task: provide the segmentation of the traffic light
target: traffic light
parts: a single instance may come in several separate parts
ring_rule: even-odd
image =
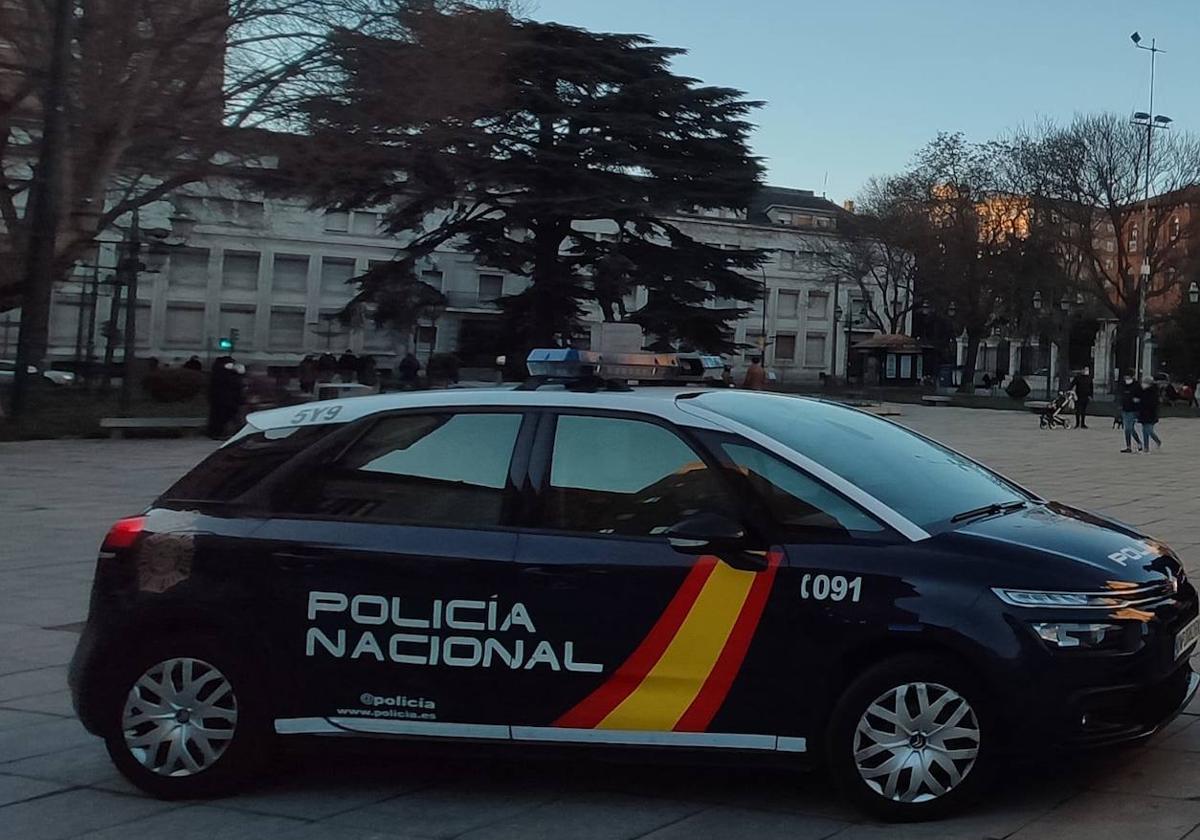
[[[218,341],[218,349],[224,352],[228,352],[234,350],[234,342],[232,338],[228,337],[221,337]]]

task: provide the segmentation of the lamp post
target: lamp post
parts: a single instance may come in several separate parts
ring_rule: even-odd
[[[1166,51],[1156,47],[1156,39],[1152,38],[1150,46],[1145,46],[1139,33],[1135,31],[1130,37],[1135,47],[1150,52],[1149,108],[1144,112],[1134,112],[1132,124],[1146,129],[1146,163],[1144,183],[1143,232],[1142,242],[1143,258],[1139,271],[1137,327],[1138,331],[1136,346],[1137,357],[1135,361],[1136,369],[1142,370],[1146,329],[1146,311],[1147,289],[1151,276],[1151,256],[1154,244],[1150,241],[1150,202],[1153,137],[1153,131],[1157,129],[1167,129],[1173,120],[1167,116],[1154,114],[1154,90],[1156,58],[1158,53]]]

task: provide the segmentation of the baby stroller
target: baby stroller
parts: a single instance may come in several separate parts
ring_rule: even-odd
[[[1067,429],[1071,428],[1074,421],[1073,414],[1075,406],[1075,395],[1073,391],[1060,392],[1057,398],[1047,405],[1042,411],[1039,418],[1039,427],[1043,429],[1054,429],[1058,428]]]

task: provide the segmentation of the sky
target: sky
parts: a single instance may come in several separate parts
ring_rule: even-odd
[[[755,114],[754,151],[766,159],[769,183],[824,193],[837,202],[856,197],[869,177],[902,171],[917,150],[940,131],[962,131],[970,140],[985,141],[1019,126],[1048,118],[1065,122],[1077,113],[1107,111],[1124,114],[1148,108],[1149,53],[1135,48],[1128,36],[1137,29],[1148,46],[1153,36],[1165,51],[1157,57],[1154,112],[1172,116],[1176,130],[1200,131],[1200,0],[803,0],[524,0],[531,16],[600,31],[635,32],[689,51],[675,61],[676,71],[713,84],[738,88],[766,105]]]

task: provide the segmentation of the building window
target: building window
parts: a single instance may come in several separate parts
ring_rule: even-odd
[[[478,278],[479,286],[478,298],[480,302],[491,303],[503,295],[503,287],[504,279],[503,275],[497,274],[480,274]]]
[[[775,348],[774,357],[776,361],[789,363],[795,361],[796,345],[796,336],[793,334],[777,334],[775,341]]]
[[[1171,237],[1176,240],[1180,238],[1181,228],[1180,220],[1178,216],[1173,216],[1171,223]]]
[[[1129,240],[1129,244],[1128,248],[1131,253],[1138,251],[1138,231],[1136,226],[1130,229]]]
[[[344,233],[349,231],[350,215],[348,211],[327,211],[324,216],[324,230],[328,232],[337,232]]]
[[[204,342],[204,308],[200,306],[187,306],[179,304],[168,304],[165,313],[165,328],[164,343],[169,346],[202,347]]]
[[[443,287],[444,273],[440,270],[423,270],[420,275],[420,279],[427,284],[440,291]]]
[[[785,291],[781,290],[778,295],[777,314],[778,318],[794,320],[799,317],[799,292],[793,291]]]
[[[305,311],[297,309],[291,309],[273,308],[270,314],[268,345],[271,350],[300,352],[304,349],[305,327]]]
[[[434,325],[418,325],[415,332],[416,345],[425,350],[430,350],[436,346],[437,336],[437,327]]]
[[[80,301],[76,298],[66,299],[60,297],[55,301],[51,311],[50,328],[50,339],[53,344],[63,346],[74,346],[79,333],[79,324],[81,309]]]
[[[220,308],[218,332],[220,337],[235,339],[235,350],[252,348],[254,343],[255,308],[251,306],[233,306],[225,305]]]
[[[810,333],[806,335],[804,365],[810,367],[824,367],[826,363],[826,357],[827,335],[823,333]]]
[[[274,256],[273,269],[272,290],[276,292],[287,292],[301,294],[307,294],[308,282],[309,256],[278,254]]]
[[[380,216],[378,213],[370,212],[355,211],[352,215],[351,220],[351,232],[357,235],[368,236],[374,236],[379,235]]]
[[[807,313],[809,318],[816,320],[826,320],[829,316],[829,295],[825,292],[817,292],[813,291],[808,293],[808,300]]]
[[[748,331],[746,335],[745,344],[750,345],[743,350],[743,356],[761,356],[763,353],[764,341],[765,337],[763,333],[755,331],[754,332]]]
[[[205,249],[184,247],[172,251],[169,257],[168,274],[168,286],[172,288],[190,288],[203,289],[207,288],[208,282],[209,250]]]
[[[321,292],[323,296],[350,297],[351,293],[348,281],[355,276],[355,263],[354,259],[326,257],[322,259],[321,284]]]
[[[222,284],[225,289],[253,291],[257,288],[260,255],[256,252],[226,251],[223,256]]]

